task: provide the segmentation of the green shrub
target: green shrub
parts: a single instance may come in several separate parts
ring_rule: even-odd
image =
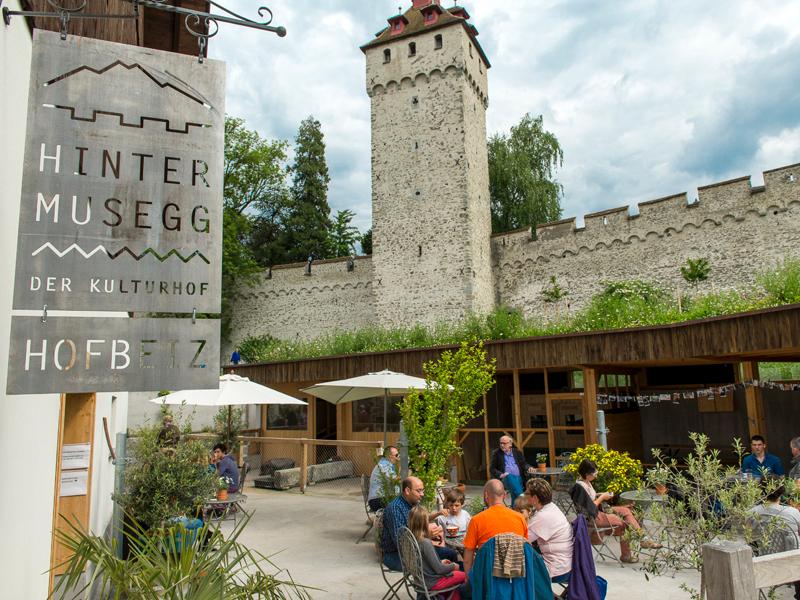
[[[582,448],[579,448],[573,453],[569,464],[564,467],[564,471],[578,478],[578,466],[585,459],[592,460],[597,466],[599,472],[593,483],[596,492],[611,492],[618,496],[622,492],[638,488],[641,482],[642,474],[642,465],[640,461],[630,457],[627,452],[621,453],[614,450],[605,450],[600,444],[592,444]]]
[[[773,269],[766,271],[759,276],[758,281],[768,294],[767,301],[769,305],[779,305],[795,303],[800,303],[800,259],[794,258],[786,258]]]

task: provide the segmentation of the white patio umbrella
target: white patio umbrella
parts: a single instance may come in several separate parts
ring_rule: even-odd
[[[220,406],[228,406],[228,427],[230,431],[232,416],[232,406],[237,405],[281,404],[292,405],[307,405],[305,401],[293,397],[235,374],[225,374],[220,377],[220,385],[218,389],[204,389],[184,390],[173,392],[167,395],[151,399],[153,403],[165,405]]]
[[[177,391],[151,400],[152,403],[171,405],[216,406],[248,405],[259,404],[283,404],[306,405],[305,401],[293,397],[263,385],[253,382],[247,378],[232,374],[227,374],[220,377],[220,387],[216,389],[202,389]]]
[[[426,381],[421,378],[411,376],[401,373],[385,370],[347,379],[318,384],[301,390],[312,395],[323,399],[334,404],[344,403],[384,395],[384,437],[383,444],[385,448],[387,441],[387,423],[388,397],[392,395],[405,395],[412,389],[424,391],[426,387]]]

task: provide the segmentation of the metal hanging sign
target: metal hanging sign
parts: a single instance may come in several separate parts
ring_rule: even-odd
[[[219,387],[219,320],[167,318],[163,319],[50,317],[44,322],[40,317],[14,316],[12,320],[7,385],[7,394],[22,394],[115,391],[150,391],[162,389],[198,389]]]
[[[225,64],[211,59],[201,66],[190,56],[72,36],[63,41],[58,33],[36,29],[34,40],[13,305],[14,309],[59,309],[79,311],[150,311],[179,313],[220,312]]]

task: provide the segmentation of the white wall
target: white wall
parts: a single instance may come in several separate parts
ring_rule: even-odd
[[[2,277],[0,288],[0,456],[4,458],[3,483],[0,487],[0,597],[18,600],[46,598],[50,560],[59,410],[60,400],[57,394],[17,396],[5,396],[15,261],[31,58],[31,35],[22,17],[12,17],[10,26],[0,22],[0,273]],[[127,424],[127,393],[105,394],[97,396],[90,526],[98,534],[105,531],[111,516],[114,472],[104,437],[102,418],[107,416],[113,444],[116,431],[125,431]],[[11,10],[21,10],[18,0],[2,3]]]

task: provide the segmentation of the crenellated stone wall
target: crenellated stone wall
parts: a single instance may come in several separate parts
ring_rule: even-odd
[[[242,287],[233,305],[231,328],[231,340],[222,358],[227,358],[230,350],[247,337],[267,334],[280,339],[310,339],[332,331],[357,329],[375,322],[375,304],[372,290],[374,275],[371,257],[357,257],[352,271],[347,271],[347,258],[312,262],[311,274],[306,276],[304,263],[274,267],[270,273],[263,274],[259,283],[252,287]]]
[[[627,206],[586,215],[584,228],[575,227],[575,218],[538,226],[536,240],[525,230],[492,236],[493,269],[497,303],[518,308],[528,315],[552,316],[553,312],[582,307],[599,290],[605,280],[642,279],[674,291],[688,288],[678,269],[690,258],[708,258],[711,268],[710,278],[701,289],[742,289],[755,282],[757,274],[788,255],[800,256],[800,164],[764,172],[765,186],[752,187],[747,177],[700,187],[698,202],[688,205],[686,193],[640,203],[637,215],[631,215]],[[556,305],[543,302],[542,290],[550,286],[551,275],[570,294]]]

